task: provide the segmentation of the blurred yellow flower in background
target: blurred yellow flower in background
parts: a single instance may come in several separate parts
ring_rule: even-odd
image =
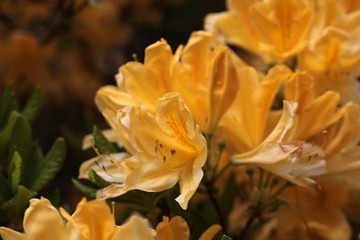
[[[360,29],[359,25],[360,21],[360,12],[358,11],[338,18],[331,26],[324,29],[318,39],[307,47],[304,52],[298,56],[298,68],[306,71],[314,77],[315,81],[315,91],[317,95],[329,90],[334,90],[341,94],[341,102],[343,104],[349,101],[360,103],[359,90],[359,85],[357,78],[360,73],[360,43]]]
[[[294,56],[303,50],[306,46],[314,29],[316,28],[315,16],[317,13],[314,1],[304,0],[292,0],[288,1],[282,0],[271,0],[261,1],[251,0],[247,1],[235,0],[228,0],[227,3],[229,11],[216,14],[211,14],[206,17],[206,23],[205,28],[220,34],[230,43],[237,45],[257,54],[268,61],[276,60],[278,62],[282,62]]]

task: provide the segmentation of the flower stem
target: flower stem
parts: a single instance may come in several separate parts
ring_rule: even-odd
[[[221,225],[223,232],[226,236],[227,232],[226,222],[225,220],[222,213],[221,209],[215,196],[214,195],[213,187],[212,186],[212,182],[206,181],[206,183],[205,183],[207,191],[210,201],[212,204],[215,210],[218,217],[219,224]]]

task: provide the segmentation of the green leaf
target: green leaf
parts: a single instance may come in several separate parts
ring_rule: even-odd
[[[7,121],[12,110],[13,104],[13,98],[14,94],[12,88],[9,86],[7,86],[2,94],[0,105],[0,127],[4,126],[4,125]]]
[[[72,182],[76,189],[77,189],[87,197],[90,198],[96,198],[96,193],[98,189],[88,186],[75,179],[72,179]]]
[[[104,188],[110,185],[110,183],[105,180],[98,175],[93,169],[90,169],[88,176],[89,176],[89,180],[96,185],[101,188]]]
[[[21,185],[17,187],[17,190],[15,196],[6,202],[2,204],[1,204],[0,208],[6,211],[7,214],[10,220],[11,218],[15,223],[17,222],[21,222],[22,217],[25,209],[28,205],[29,200],[36,195],[36,191],[32,191]]]
[[[228,237],[230,236],[224,235],[223,235],[221,239],[222,240],[232,240],[232,238]]]
[[[10,154],[13,154],[13,152],[17,151],[21,156],[25,167],[27,167],[27,161],[29,158],[31,153],[32,145],[32,137],[31,128],[29,123],[24,117],[19,114],[13,128],[9,144]]]
[[[15,193],[21,181],[22,177],[22,159],[18,152],[14,152],[13,156],[10,162],[9,172],[10,176],[10,180],[11,184],[12,192]]]
[[[11,197],[11,189],[7,180],[0,171],[0,204],[2,203]]]
[[[92,135],[93,135],[96,147],[97,147],[100,153],[104,153],[108,152],[110,153],[117,152],[117,150],[108,140],[96,126],[94,126]]]
[[[42,104],[42,95],[41,91],[39,87],[36,87],[27,102],[24,108],[23,109],[22,114],[27,121],[31,122],[35,119],[39,112],[41,108]]]
[[[34,167],[33,171],[34,171],[33,179],[27,179],[31,182],[28,185],[30,189],[37,191],[41,189],[51,180],[52,180],[62,167],[65,158],[66,152],[66,147],[65,142],[63,138],[58,138],[52,146],[50,150],[42,161],[38,162],[38,164]]]
[[[13,129],[20,115],[18,112],[14,111],[13,111],[10,116],[5,127],[5,128],[0,131],[0,156],[4,156],[8,147],[9,142],[12,135]]]

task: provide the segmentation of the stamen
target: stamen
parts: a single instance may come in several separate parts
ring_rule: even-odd
[[[98,148],[96,148],[93,137],[90,139],[92,147],[96,154],[98,155],[99,159],[105,162],[109,162],[110,163],[114,166],[122,173],[125,171],[123,167],[119,162],[115,161],[111,155],[108,151],[106,152],[107,158],[99,152]],[[96,159],[95,163],[99,169],[103,170],[105,173],[111,177],[116,178],[116,177],[109,172],[106,168],[105,165],[100,164]]]

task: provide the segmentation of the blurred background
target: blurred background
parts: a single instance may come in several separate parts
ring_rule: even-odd
[[[39,194],[46,196],[55,191],[60,196],[58,204],[67,206],[71,212],[82,196],[72,185],[71,178],[76,178],[80,164],[96,154],[92,151],[81,151],[82,137],[92,132],[94,123],[102,129],[107,128],[103,119],[94,104],[94,96],[100,85],[115,84],[114,76],[120,66],[133,59],[134,54],[142,62],[145,48],[161,38],[166,39],[174,51],[179,44],[185,44],[192,31],[203,29],[203,19],[207,13],[225,11],[225,0],[62,0],[0,0],[0,93],[7,85],[11,85],[18,99],[26,99],[36,86],[40,87],[44,97],[41,113],[32,125],[33,135],[40,144],[41,148],[46,152],[56,137],[63,136],[67,144],[67,154],[64,166],[56,178]]]

